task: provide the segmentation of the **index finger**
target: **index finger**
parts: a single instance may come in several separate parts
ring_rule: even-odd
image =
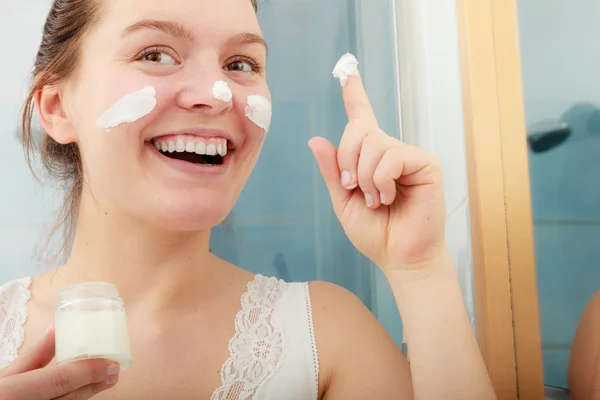
[[[112,361],[100,359],[90,359],[48,367],[31,371],[5,378],[0,383],[0,393],[10,395],[7,397],[22,400],[49,400],[68,394],[88,385],[104,382],[107,387],[112,385],[113,379],[119,373],[117,365]]]
[[[377,120],[362,81],[358,68],[358,62],[352,54],[347,53],[340,59],[336,65],[333,73],[335,77],[339,78],[342,86],[342,93],[345,106],[349,121],[356,120],[362,120],[377,124]]]
[[[54,358],[55,352],[55,337],[53,327],[50,327],[44,334],[41,339],[36,345],[32,351],[21,356],[15,360],[0,372],[0,379],[10,376],[45,367]]]

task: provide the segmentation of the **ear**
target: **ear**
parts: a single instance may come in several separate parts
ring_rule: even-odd
[[[75,142],[77,138],[72,124],[65,110],[63,99],[63,93],[62,88],[58,85],[48,85],[37,91],[34,97],[34,102],[44,131],[57,142],[61,144],[66,144]]]

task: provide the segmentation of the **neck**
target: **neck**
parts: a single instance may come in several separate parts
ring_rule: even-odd
[[[210,230],[190,232],[170,231],[162,230],[114,210],[109,211],[89,196],[84,194],[79,209],[76,232],[68,261],[65,265],[59,268],[54,277],[56,284],[62,286],[74,283],[89,281],[102,281],[116,284],[122,298],[129,304],[142,303],[146,306],[154,308],[166,308],[186,293],[196,293],[208,287],[217,259],[209,250]]]

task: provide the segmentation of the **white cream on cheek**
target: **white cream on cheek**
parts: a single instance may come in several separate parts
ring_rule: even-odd
[[[247,99],[247,105],[245,111],[246,116],[255,124],[264,130],[266,135],[268,131],[270,126],[272,115],[272,106],[270,101],[266,97],[258,95],[250,95]]]
[[[97,126],[102,129],[114,128],[123,123],[129,123],[134,122],[149,114],[155,107],[157,103],[156,98],[156,92],[153,86],[147,86],[133,93],[126,95],[118,101],[100,116],[97,122]]]
[[[358,62],[355,56],[349,53],[343,55],[336,65],[333,71],[333,76],[340,79],[341,86],[344,87],[348,80],[349,76],[359,75],[358,66]]]
[[[229,87],[227,82],[223,81],[217,81],[214,85],[212,89],[212,93],[215,98],[226,103],[232,102],[233,95],[231,90]]]

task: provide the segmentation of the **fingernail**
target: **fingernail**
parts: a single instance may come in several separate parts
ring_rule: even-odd
[[[119,364],[112,364],[108,365],[106,370],[108,375],[110,376],[117,375],[119,372]]]
[[[345,169],[342,173],[341,180],[342,186],[348,190],[352,190],[354,189],[359,185],[355,184],[351,184],[352,180],[352,177],[350,173],[346,170]]]
[[[345,187],[349,186],[351,181],[351,177],[350,173],[346,170],[343,170],[341,176],[341,182],[343,187]]]
[[[119,377],[119,375],[114,375],[110,377],[105,381],[106,385],[109,386],[113,385],[118,381]]]
[[[382,204],[386,204],[386,198],[384,194],[382,192],[380,195],[380,199]]]
[[[374,206],[374,200],[373,196],[367,193],[365,193],[365,197],[366,203],[369,208],[373,206]]]

